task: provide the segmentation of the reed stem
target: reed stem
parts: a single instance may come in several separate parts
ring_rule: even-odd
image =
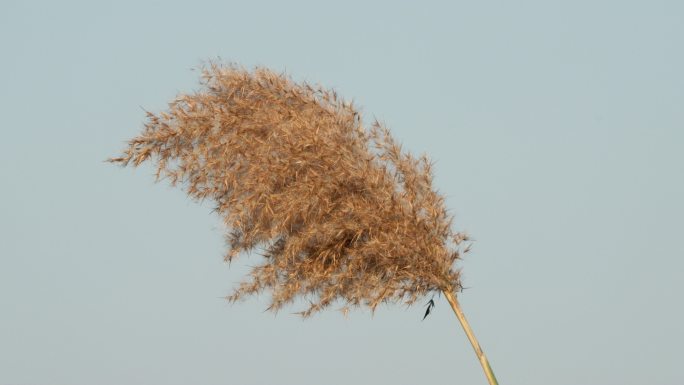
[[[462,310],[458,301],[451,291],[443,291],[447,300],[451,306],[456,316],[460,322],[482,366],[488,381],[490,385],[498,385],[496,378],[482,349],[479,344]]]

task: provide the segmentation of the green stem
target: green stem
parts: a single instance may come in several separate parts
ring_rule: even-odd
[[[460,322],[482,366],[488,381],[490,385],[499,385],[486,357],[479,344],[463,312],[460,307],[459,303],[451,291],[445,290],[443,292],[447,300],[451,306],[456,316]]]

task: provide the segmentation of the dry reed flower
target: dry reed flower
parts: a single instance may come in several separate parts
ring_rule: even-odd
[[[287,76],[262,68],[249,71],[239,66],[210,63],[202,72],[202,89],[194,94],[178,96],[164,113],[149,113],[142,135],[130,140],[123,156],[110,159],[114,163],[137,166],[148,160],[155,162],[157,179],[168,178],[173,185],[182,184],[192,198],[212,201],[230,232],[227,237],[229,246],[225,259],[230,261],[239,254],[259,248],[264,259],[228,298],[233,301],[263,291],[271,292],[270,310],[275,311],[301,297],[309,299],[311,306],[299,313],[306,317],[338,301],[343,302],[342,311],[346,314],[350,307],[365,305],[374,310],[382,302],[403,302],[410,305],[433,290],[444,293],[471,341],[490,383],[497,384],[493,374],[453,294],[461,287],[459,271],[453,266],[464,251],[461,246],[467,235],[451,230],[452,219],[444,205],[444,199],[432,187],[431,163],[426,156],[417,158],[403,151],[384,126],[376,121],[367,130],[356,108],[332,91],[305,83],[296,83]]]
[[[451,230],[451,219],[444,206],[444,200],[432,187],[431,165],[426,156],[417,159],[400,149],[386,128],[376,121],[366,131],[358,110],[331,91],[305,83],[297,84],[288,77],[263,68],[251,72],[235,65],[221,65],[213,63],[202,70],[202,90],[190,95],[181,95],[169,105],[169,110],[158,114],[149,113],[143,134],[131,140],[123,155],[110,161],[137,166],[148,160],[155,160],[158,178],[168,177],[172,184],[182,183],[191,197],[202,200],[210,198],[229,229],[227,262],[244,251],[263,248],[264,262],[251,271],[251,279],[241,284],[229,299],[234,300],[262,291],[272,292],[271,309],[276,310],[300,296],[308,297],[311,304],[301,315],[308,316],[338,300],[345,302],[343,310],[363,304],[373,309],[384,301],[403,301],[410,304],[431,291],[453,290],[460,287],[459,272],[453,267],[460,254],[459,244],[467,237]]]

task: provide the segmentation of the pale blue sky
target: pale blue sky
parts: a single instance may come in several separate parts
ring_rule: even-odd
[[[362,107],[368,121],[377,115],[412,153],[427,152],[436,162],[435,182],[455,215],[457,229],[467,231],[478,241],[462,265],[467,289],[460,299],[502,385],[684,384],[681,368],[684,315],[681,304],[684,268],[684,150],[684,4],[680,1],[590,1],[258,2],[24,2],[3,0],[0,6],[0,101],[2,116],[0,164],[0,385],[293,384],[485,384],[478,362],[446,302],[439,298],[434,314],[421,323],[423,307],[385,306],[372,319],[367,311],[354,312],[348,320],[332,310],[304,322],[286,310],[276,316],[265,312],[267,297],[229,306],[223,299],[254,259],[245,257],[229,267],[221,261],[224,248],[220,222],[207,205],[199,205],[164,184],[153,184],[152,168],[122,169],[103,162],[140,130],[145,110],[160,111],[177,93],[197,89],[197,65],[214,57],[287,71],[295,77],[330,86]]]

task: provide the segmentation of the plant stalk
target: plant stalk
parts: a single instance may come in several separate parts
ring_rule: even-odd
[[[479,344],[455,296],[451,291],[445,290],[443,292],[447,300],[451,306],[456,316],[460,322],[482,366],[488,381],[490,385],[499,385],[486,357]]]

